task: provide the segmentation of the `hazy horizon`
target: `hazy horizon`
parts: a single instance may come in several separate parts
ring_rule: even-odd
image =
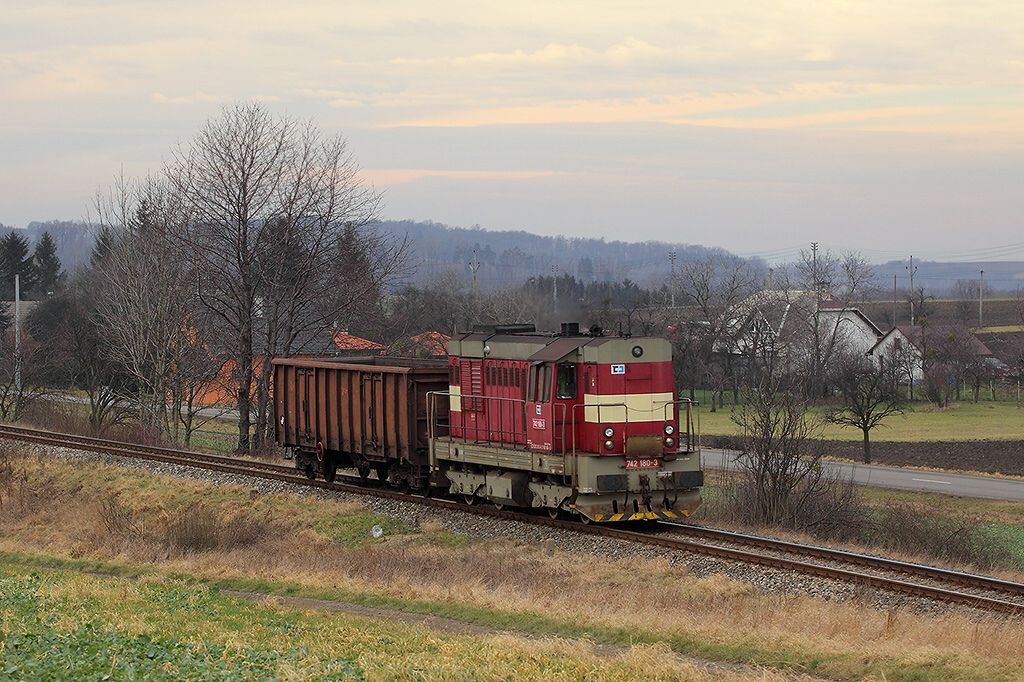
[[[340,7],[335,3],[177,3],[173,6],[114,1],[5,3],[0,64],[4,116],[0,124],[0,223],[20,227],[32,220],[85,218],[94,192],[122,170],[131,175],[156,171],[172,146],[187,139],[225,104],[252,99],[347,136],[368,180],[385,191],[384,217],[629,241],[660,240],[722,247],[740,254],[786,259],[814,240],[833,250],[857,249],[876,262],[914,256],[947,260],[1024,259],[1020,222],[1024,201],[1024,7],[1002,3],[785,3],[764,7],[739,4],[634,3],[628,9],[591,3],[506,5],[389,3]]]

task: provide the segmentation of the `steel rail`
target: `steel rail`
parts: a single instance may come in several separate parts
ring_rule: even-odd
[[[833,548],[807,544],[717,528],[661,521],[660,525],[670,527],[674,532],[716,541],[725,541],[757,548],[779,551],[869,568],[891,571],[960,586],[1005,593],[1017,597],[1024,598],[1024,584],[1014,582],[986,575],[964,572],[944,568]]]
[[[908,595],[996,612],[1019,615],[1024,614],[1024,603],[958,591],[774,555],[678,537],[693,530],[709,539],[717,534],[715,529],[693,526],[671,526],[686,530],[665,534],[653,534],[600,524],[585,525],[579,522],[484,506],[472,506],[446,499],[427,497],[369,485],[363,479],[345,476],[342,481],[309,480],[290,467],[180,450],[17,427],[0,426],[0,438],[116,455],[128,458],[150,460],[286,482],[329,490],[415,503],[424,506],[560,529],[678,551],[685,551],[737,562],[758,565],[857,584]],[[723,531],[714,540],[751,544],[756,540],[764,548],[823,558],[816,550],[843,552],[754,536],[727,538],[732,531]],[[984,577],[939,568],[930,578],[947,582]],[[903,562],[885,559],[875,563],[874,567],[898,572]],[[990,578],[1008,588],[1013,585],[1015,594],[1024,593],[1024,586]],[[847,554],[866,559],[878,559],[867,555]],[[991,591],[999,588],[986,586]]]

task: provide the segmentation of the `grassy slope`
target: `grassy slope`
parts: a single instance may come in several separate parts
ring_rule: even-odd
[[[443,633],[419,624],[336,613],[305,612],[233,598],[198,584],[152,577],[135,581],[63,571],[32,574],[19,564],[0,563],[0,599],[4,616],[0,631],[0,670],[11,679],[190,679],[259,680],[273,678],[298,679],[579,679],[626,680],[639,678],[709,680],[711,675],[665,655],[665,648],[639,647],[622,656],[597,656],[589,645],[552,640],[540,641],[509,635],[474,635]]]
[[[1004,402],[982,402],[977,404],[965,402],[945,410],[941,410],[928,405],[918,404],[904,414],[892,416],[872,432],[872,439],[877,441],[910,442],[940,440],[944,441],[993,440],[1024,440],[1024,405]],[[703,406],[700,413],[701,433],[708,435],[738,435],[739,428],[732,420],[732,409],[727,406],[713,413]],[[859,441],[862,437],[859,430],[835,425],[824,425],[823,437],[829,439]]]
[[[113,467],[49,462],[17,458],[0,506],[0,543],[9,572],[13,564],[101,570],[144,577],[110,590],[142,613],[162,602],[160,593],[133,594],[134,585],[159,584],[175,576],[190,575],[189,586],[216,585],[329,598],[450,617],[469,622],[548,635],[588,636],[600,642],[661,644],[679,652],[726,661],[740,661],[843,678],[919,679],[929,674],[964,679],[1013,679],[1024,642],[1024,625],[991,620],[979,625],[960,615],[928,616],[900,613],[890,616],[853,603],[833,604],[807,598],[762,597],[746,585],[717,576],[697,579],[662,560],[611,560],[504,541],[471,541],[428,524],[415,528],[380,518],[356,504],[283,495],[254,496],[247,490],[130,473]],[[268,531],[243,545],[183,553],[160,529],[196,505],[216,517],[249,516],[265,524]],[[74,631],[81,622],[98,622],[160,637],[162,648],[193,643],[185,633],[207,633],[207,615],[190,611],[187,630],[132,628],[131,612],[113,610],[119,600],[105,599],[103,608],[65,611],[85,614],[61,632]],[[111,527],[102,506],[115,494],[131,507],[134,523],[130,532]],[[260,640],[220,629],[212,641],[239,642],[263,651]],[[327,646],[334,656],[363,665],[367,652]],[[384,539],[374,541],[365,531],[375,521],[387,527]],[[457,661],[475,649],[469,645],[439,657]],[[290,665],[330,666],[332,659],[285,661]],[[77,586],[64,596],[91,593]],[[5,615],[13,608],[0,596]]]

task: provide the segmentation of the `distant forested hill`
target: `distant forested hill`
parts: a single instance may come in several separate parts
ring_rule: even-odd
[[[523,231],[493,231],[480,228],[456,228],[433,222],[381,221],[375,228],[396,239],[408,238],[410,243],[411,282],[421,283],[450,272],[470,278],[470,262],[480,262],[477,276],[481,289],[494,289],[511,284],[519,284],[534,276],[552,275],[552,266],[556,264],[560,275],[572,275],[582,282],[631,280],[641,285],[658,285],[665,281],[670,270],[669,253],[674,249],[677,254],[677,266],[710,253],[727,253],[720,249],[679,243],[606,241],[602,239],[540,236]],[[77,221],[59,221],[31,222],[23,233],[33,245],[48,230],[56,242],[62,265],[69,271],[88,262],[93,243],[99,231],[98,225]],[[0,236],[14,229],[0,225]]]
[[[606,241],[602,239],[541,236],[523,231],[495,231],[478,228],[456,228],[433,222],[383,221],[379,226],[382,231],[397,238],[409,237],[415,270],[412,281],[421,282],[450,271],[470,278],[470,262],[480,262],[477,277],[482,289],[493,289],[522,282],[533,276],[552,274],[552,266],[556,265],[560,274],[572,275],[583,282],[631,280],[642,285],[658,285],[666,280],[670,269],[669,252],[677,252],[677,266],[710,253],[727,253],[720,249],[682,243]]]
[[[99,230],[97,225],[76,221],[60,221],[55,220],[43,222],[33,221],[23,230],[18,230],[29,240],[31,247],[40,239],[43,233],[48,231],[56,243],[58,256],[64,269],[70,271],[87,262],[91,253],[92,247]],[[11,232],[15,229],[0,225],[0,238]]]

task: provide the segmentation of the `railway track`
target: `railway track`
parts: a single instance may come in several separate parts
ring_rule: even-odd
[[[485,506],[472,506],[446,499],[425,497],[376,486],[373,479],[367,480],[345,475],[332,483],[305,478],[291,467],[250,460],[45,431],[0,425],[0,438],[201,468],[213,471],[258,477],[325,489],[416,503],[425,506],[469,513],[621,540],[643,545],[710,556],[726,560],[769,567],[871,587],[901,594],[1007,614],[1024,615],[1024,585],[992,577],[789,541],[701,526],[660,523],[650,532],[606,525],[584,525],[579,522]]]

